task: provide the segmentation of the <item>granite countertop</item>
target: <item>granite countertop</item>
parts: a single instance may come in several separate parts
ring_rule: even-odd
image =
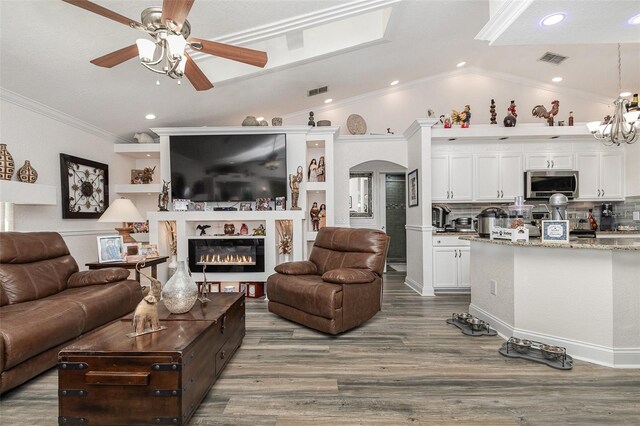
[[[570,239],[569,243],[558,243],[542,242],[538,239],[531,239],[527,242],[512,242],[508,240],[502,240],[476,237],[472,236],[461,236],[460,239],[475,242],[479,242],[502,245],[539,247],[552,248],[592,249],[607,250],[615,250],[640,251],[640,238],[622,238],[618,239],[614,238],[582,238]]]
[[[595,234],[600,235],[607,234],[605,235],[628,234],[637,234],[640,238],[640,230],[625,230],[605,231],[601,231],[599,230],[595,232],[597,233]]]

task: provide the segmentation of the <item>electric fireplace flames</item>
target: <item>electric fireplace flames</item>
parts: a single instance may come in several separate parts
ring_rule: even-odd
[[[199,260],[198,265],[255,265],[256,263],[252,256],[230,255],[222,255],[222,256],[218,254],[214,255],[208,254],[210,255],[201,255]]]
[[[264,238],[252,238],[231,237],[227,238],[199,238],[189,239],[189,266],[192,272],[202,272],[206,267],[206,272],[265,272],[264,243]]]

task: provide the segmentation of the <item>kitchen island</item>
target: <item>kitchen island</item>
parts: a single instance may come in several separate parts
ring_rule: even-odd
[[[624,238],[575,239],[566,244],[544,243],[534,239],[527,242],[514,242],[476,237],[460,237],[471,242],[471,263],[470,267],[471,297],[469,313],[486,321],[505,338],[513,336],[564,347],[572,357],[607,366],[623,368],[640,368],[640,238]]]

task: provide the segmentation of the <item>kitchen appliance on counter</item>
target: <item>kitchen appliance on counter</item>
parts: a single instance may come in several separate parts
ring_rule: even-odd
[[[447,222],[447,217],[451,211],[448,207],[441,205],[432,205],[432,226],[439,229],[445,229]]]
[[[500,207],[488,207],[481,211],[481,213],[477,216],[478,222],[478,232],[480,237],[490,237],[490,232],[492,227],[496,225],[496,219],[501,219],[508,218],[508,214]]]
[[[529,237],[540,237],[541,234],[540,229],[534,222],[532,213],[535,206],[531,204],[524,204],[524,197],[520,196],[515,197],[514,204],[507,206],[509,219],[507,225],[502,227],[510,228],[514,228],[519,226],[523,226],[529,230]]]
[[[469,217],[460,217],[453,220],[454,230],[456,232],[477,232],[475,227],[473,218]]]
[[[567,213],[568,197],[561,193],[556,193],[551,195],[549,199],[549,204],[551,208],[551,220],[568,220]]]
[[[615,217],[613,208],[613,204],[606,203],[601,205],[601,210],[600,225],[599,229],[602,231],[611,231],[616,230]]]
[[[544,171],[529,171],[525,172],[525,197],[530,200],[533,199],[545,199],[555,194],[560,194],[564,195],[569,199],[577,198],[579,196],[578,187],[578,171],[569,170],[561,171],[542,170]]]

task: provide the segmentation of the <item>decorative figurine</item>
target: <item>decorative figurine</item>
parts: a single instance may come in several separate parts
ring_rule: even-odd
[[[212,226],[208,225],[199,225],[195,228],[199,230],[200,230],[200,236],[205,236],[206,234],[206,229],[210,228]]]
[[[314,119],[314,113],[311,111],[309,114],[309,118],[308,125],[314,127],[316,126]]]
[[[468,128],[470,124],[470,120],[471,114],[469,105],[465,105],[464,110],[465,111],[459,112],[456,110],[452,110],[452,115],[453,123],[457,125],[460,124],[462,128]]]
[[[392,134],[393,136],[394,132],[391,131],[391,128],[387,128],[386,131],[387,129],[387,134]]]
[[[510,106],[508,108],[508,113],[503,120],[504,127],[515,127],[517,120],[517,115],[515,101],[511,100]]]
[[[574,124],[574,122],[573,111],[570,111],[569,114],[568,122],[568,126],[573,126]]]
[[[320,182],[325,182],[325,157],[321,156],[319,159],[317,170],[317,181]]]
[[[154,166],[153,168],[147,167],[144,168],[142,174],[141,179],[143,184],[150,184],[153,180],[153,175],[156,167]]]
[[[491,117],[490,120],[490,124],[497,124],[496,115],[497,117],[496,110],[495,100],[491,99],[490,109],[490,113]]]
[[[441,114],[439,118],[439,122],[440,124],[444,124],[445,120],[445,115],[443,114]]]
[[[282,126],[283,121],[281,117],[276,117],[272,118],[272,126]]]
[[[161,326],[159,321],[157,304],[161,299],[162,286],[160,281],[147,275],[140,271],[139,267],[144,267],[144,260],[136,265],[136,270],[142,275],[149,279],[151,283],[149,293],[140,301],[135,310],[132,321],[134,332],[126,335],[129,337],[133,337],[166,329],[168,327]]]
[[[321,229],[325,227],[326,227],[326,217],[327,213],[326,210],[326,206],[325,204],[321,204],[319,210],[318,217],[319,215],[319,223],[318,228]]]
[[[318,182],[318,168],[316,158],[312,159],[308,168],[308,182]]]
[[[264,226],[262,224],[257,227],[259,228],[254,228],[254,232],[253,235],[256,236],[265,236],[266,234],[266,230]]]
[[[312,231],[318,231],[319,229],[319,223],[320,221],[318,203],[314,201],[312,207],[309,212],[312,224]]]
[[[303,170],[302,166],[298,166],[296,174],[290,174],[289,176],[290,184],[290,188],[292,196],[292,205],[291,210],[302,210],[298,205],[299,191],[300,183],[303,179]]]
[[[163,179],[162,193],[158,195],[158,205],[159,211],[168,211],[167,206],[168,208],[169,196],[169,188],[170,182],[164,181]]]
[[[559,110],[559,100],[553,100],[551,110],[549,111],[542,105],[535,106],[532,110],[532,114],[534,117],[543,118],[547,119],[548,125],[553,127],[554,121],[554,117],[558,114]]]
[[[240,235],[248,235],[248,226],[244,223],[242,223],[240,230]]]
[[[146,133],[135,133],[134,136],[134,140],[135,138],[138,143],[153,143],[155,142],[152,136]]]
[[[451,122],[451,118],[450,116],[446,116],[444,119],[443,124],[444,124],[444,128],[451,128],[452,126]]]

